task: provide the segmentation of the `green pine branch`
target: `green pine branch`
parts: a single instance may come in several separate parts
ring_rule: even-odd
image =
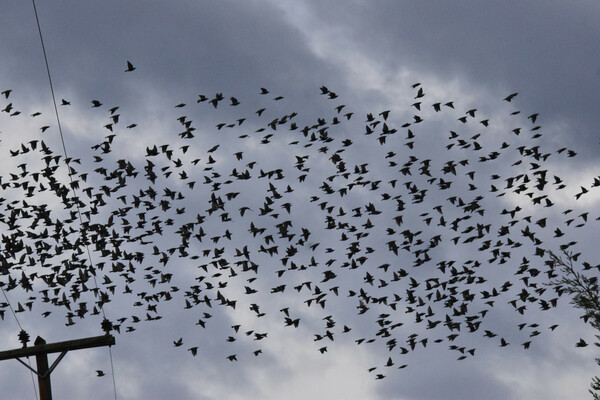
[[[577,256],[570,252],[563,250],[564,258],[549,251],[550,256],[550,260],[554,266],[559,266],[562,273],[561,277],[550,282],[558,291],[562,291],[572,296],[571,304],[575,307],[584,311],[583,319],[593,327],[600,331],[600,289],[597,276],[590,277],[575,269],[574,262],[577,262]],[[594,400],[600,400],[600,377],[594,376],[589,390]],[[596,335],[597,340],[594,344],[600,348],[600,335]],[[600,367],[600,358],[596,358],[596,362]]]

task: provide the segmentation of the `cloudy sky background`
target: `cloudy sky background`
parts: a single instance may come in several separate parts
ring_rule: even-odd
[[[37,4],[57,99],[68,99],[72,106],[59,108],[69,156],[90,158],[90,145],[104,140],[109,106],[119,105],[123,125],[136,122],[137,128],[122,133],[124,145],[113,148],[115,158],[128,157],[143,164],[146,143],[174,143],[181,128],[176,119],[184,114],[217,136],[215,125],[268,106],[274,117],[296,110],[305,121],[335,114],[334,106],[342,103],[359,118],[356,126],[361,134],[366,113],[391,109],[398,127],[415,113],[413,83],[420,81],[427,95],[422,101],[430,115],[432,102],[455,100],[457,112],[427,126],[447,136],[447,126],[473,107],[493,121],[504,121],[514,108],[540,115],[544,146],[554,150],[566,145],[578,153],[576,158],[551,159],[553,169],[574,186],[556,202],[561,209],[589,210],[592,222],[598,216],[598,192],[575,202],[573,197],[580,185],[589,185],[599,173],[600,38],[600,6],[593,2],[506,2],[287,1],[201,2],[109,1],[65,1]],[[540,313],[533,304],[523,320],[539,323],[543,332],[526,352],[519,344],[528,339],[513,332],[517,322],[514,310],[499,311],[486,328],[516,334],[506,349],[476,333],[465,338],[461,345],[477,348],[476,356],[459,362],[446,342],[406,355],[407,369],[384,368],[388,353],[384,345],[355,345],[354,339],[373,336],[372,321],[356,316],[355,305],[342,296],[328,304],[327,313],[298,305],[297,316],[302,316],[301,329],[284,328],[276,299],[269,291],[278,281],[266,276],[255,284],[263,293],[237,308],[246,309],[251,302],[265,304],[269,314],[261,321],[248,312],[216,308],[206,331],[194,325],[201,313],[185,309],[182,296],[161,305],[162,321],[138,324],[136,332],[117,335],[117,345],[112,349],[118,398],[245,399],[328,399],[547,399],[586,398],[590,379],[597,371],[592,347],[575,349],[579,337],[591,343],[594,335],[564,298],[554,310]],[[3,113],[0,128],[3,152],[27,138],[40,138],[39,126],[51,125],[42,138],[58,152],[60,145],[33,9],[28,2],[8,0],[0,8],[0,89],[14,89],[10,99],[24,114],[13,119]],[[51,376],[55,398],[111,398],[113,393],[107,349],[71,351]],[[39,302],[31,313],[20,314],[20,322],[33,337],[40,335],[50,342],[101,334],[97,317],[67,328],[58,308],[45,320],[39,314],[47,309]],[[36,398],[29,372],[14,360],[0,363],[0,397],[10,399]],[[339,334],[323,356],[312,333],[324,331],[322,317],[333,313],[339,328],[346,323],[354,329],[346,336]],[[599,232],[597,220],[581,230],[568,230],[590,263],[599,264],[593,243]],[[236,323],[270,334],[259,357],[251,355],[258,345],[250,341],[225,342]],[[225,156],[237,151],[235,135],[202,137],[204,147],[221,143],[221,171],[231,170]],[[18,347],[16,323],[8,313],[0,326],[3,350]],[[174,275],[173,285],[184,287],[197,273],[193,266],[175,261],[168,265]],[[248,149],[265,167],[286,161],[284,141],[280,151],[269,153],[258,145]],[[116,300],[106,305],[107,316],[143,314],[132,308],[130,300]],[[295,217],[307,226],[322,226],[323,216],[299,205]],[[222,91],[226,99],[217,109],[195,103],[199,93],[210,96]],[[350,153],[371,163],[383,154],[376,145],[364,152]],[[319,95],[322,84],[339,94],[340,102],[332,102]],[[501,100],[511,92],[519,92],[514,107]],[[242,100],[240,108],[227,107],[229,95]],[[327,242],[322,230],[320,249],[345,245]],[[200,345],[198,357],[191,357],[186,348]],[[125,74],[126,60],[130,60],[138,69]],[[92,98],[104,102],[102,109],[91,109]],[[174,349],[172,342],[183,336],[185,345]],[[269,98],[258,95],[261,86],[270,89]],[[43,113],[38,120],[27,117],[37,109]],[[224,357],[236,353],[240,361],[231,363]],[[223,234],[224,227],[212,226],[215,235]],[[287,302],[296,300],[289,284]],[[551,335],[546,328],[555,323],[560,325]],[[96,369],[104,370],[108,376],[96,378]],[[325,157],[321,170],[332,172]],[[386,379],[375,380],[374,373],[385,373]],[[363,276],[344,276],[348,283]],[[248,117],[247,127],[260,127]],[[277,94],[286,97],[280,102],[272,102]],[[249,187],[239,186],[250,199]],[[254,194],[259,205],[265,195]],[[497,277],[501,283],[514,277]],[[173,106],[187,103],[181,111]]]

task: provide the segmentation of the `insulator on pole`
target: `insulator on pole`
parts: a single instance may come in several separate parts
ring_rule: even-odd
[[[19,341],[23,344],[23,348],[27,347],[27,343],[30,341],[30,337],[28,333],[24,330],[21,330],[18,335]]]

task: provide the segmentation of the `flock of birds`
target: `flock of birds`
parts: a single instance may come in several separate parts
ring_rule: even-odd
[[[301,110],[283,112],[287,99],[262,88],[256,92],[261,106],[249,111],[244,100],[222,94],[198,96],[192,104],[174,104],[176,132],[152,135],[153,126],[120,114],[122,108],[91,100],[95,118],[103,118],[103,139],[87,150],[65,155],[48,144],[57,141],[58,132],[52,124],[42,125],[36,139],[7,148],[7,131],[0,148],[8,152],[2,174],[0,269],[3,289],[14,299],[22,291],[14,312],[62,313],[68,326],[89,315],[101,316],[103,307],[113,314],[108,327],[118,333],[134,332],[139,322],[160,320],[162,304],[171,300],[190,312],[200,329],[209,329],[214,313],[249,313],[254,323],[235,323],[223,340],[223,345],[242,340],[254,344],[253,356],[260,356],[269,333],[262,330],[263,317],[279,319],[285,328],[316,329],[307,310],[324,316],[313,334],[318,352],[325,354],[336,337],[351,335],[357,344],[382,343],[389,352],[382,364],[369,368],[377,380],[385,377],[389,368],[405,368],[404,355],[432,344],[445,343],[460,361],[476,354],[470,343],[477,334],[504,348],[510,344],[507,334],[485,325],[496,308],[513,309],[522,347],[528,349],[535,337],[557,328],[523,320],[528,309],[553,310],[564,290],[543,284],[560,276],[560,270],[548,259],[548,251],[572,251],[578,246],[569,233],[598,222],[600,215],[560,208],[553,197],[569,184],[552,170],[552,161],[576,156],[572,148],[544,149],[538,113],[524,116],[515,108],[505,115],[488,117],[473,107],[461,113],[456,100],[429,101],[425,87],[415,82],[408,116],[389,109],[362,115],[343,104],[338,95],[323,85],[317,98],[324,116],[302,115]],[[12,101],[11,90],[3,90],[2,114],[14,118],[40,118],[40,111],[27,115]],[[196,357],[202,337],[176,337],[172,343]],[[199,112],[224,119],[210,129],[185,115]],[[599,176],[574,194],[577,201],[600,187]],[[430,120],[452,125],[452,130],[423,129]],[[116,298],[133,306],[111,309],[107,303]],[[62,99],[61,114],[70,114],[71,101]],[[224,357],[236,362],[243,354],[225,351]],[[600,267],[583,261],[584,270],[597,271]],[[515,92],[500,103],[515,105]],[[10,304],[1,303],[1,317]],[[127,61],[127,73],[137,69]]]

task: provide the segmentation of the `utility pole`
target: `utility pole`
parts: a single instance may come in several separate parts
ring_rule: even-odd
[[[34,342],[34,347],[27,347],[28,335],[22,330],[18,337],[24,344],[23,348],[4,351],[0,352],[0,360],[15,359],[32,371],[38,376],[38,381],[40,400],[52,400],[51,386],[50,381],[50,375],[68,351],[89,348],[105,346],[110,346],[115,344],[115,338],[109,334],[98,336],[47,344],[45,340],[38,336]],[[36,356],[37,370],[35,370],[20,359],[20,357]],[[50,367],[48,365],[48,354],[61,352]]]

